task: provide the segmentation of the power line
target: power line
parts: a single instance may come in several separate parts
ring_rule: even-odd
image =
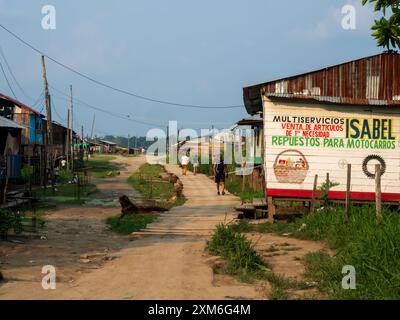
[[[8,33],[26,46],[30,48],[36,52],[46,57],[53,62],[62,67],[79,76],[96,84],[109,89],[132,97],[150,102],[168,105],[172,106],[188,108],[207,109],[228,109],[243,108],[243,105],[221,106],[210,106],[189,104],[185,104],[181,103],[162,100],[140,95],[139,94],[122,89],[116,87],[95,79],[61,62],[56,59],[49,56],[26,41],[1,24],[0,23],[0,27]]]
[[[15,83],[19,89],[23,94],[26,97],[30,100],[33,100],[33,98],[28,95],[22,87],[16,78],[9,64],[7,59],[1,46],[0,47],[0,54],[2,57],[10,74],[13,79]]]
[[[53,100],[51,101],[53,109],[58,117],[62,122],[67,122],[67,120],[60,115],[55,104]]]
[[[0,61],[0,67],[2,71],[4,77],[6,81],[8,86],[12,93],[15,99],[18,99],[13,89],[12,88],[10,83],[8,79],[2,64]]]
[[[94,106],[94,105],[82,100],[75,97],[73,101],[76,101],[78,105],[82,105],[89,108],[99,111],[120,119],[131,121],[141,124],[151,126],[164,126],[164,123],[145,122],[145,121],[137,119],[132,119],[129,115],[121,114],[123,113],[112,112],[98,106]],[[49,85],[50,88],[55,91],[64,96],[65,98],[59,97],[61,96],[56,96],[56,98],[61,99],[65,101],[69,98],[68,94],[67,94],[61,90],[51,85]],[[197,122],[189,122],[187,123],[198,124],[209,124],[208,122],[203,123]],[[216,124],[226,124],[231,122],[216,122]]]
[[[149,126],[153,127],[156,126],[160,126],[160,124],[144,122],[145,121],[140,121],[132,118],[108,111],[104,109],[87,103],[76,99],[74,97],[74,101],[79,105],[96,110],[112,116],[121,119]],[[69,100],[63,97],[59,96],[56,95],[55,97],[64,101],[68,102]],[[51,88],[54,90],[54,87]]]
[[[44,98],[44,91],[42,91],[38,98],[37,98],[32,106],[33,108],[37,106],[38,103],[39,105],[39,102],[43,102]],[[42,108],[43,110],[43,105]]]

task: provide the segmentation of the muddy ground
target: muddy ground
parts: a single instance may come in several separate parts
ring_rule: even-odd
[[[230,221],[235,218],[234,207],[240,202],[238,198],[231,195],[217,196],[214,184],[210,179],[202,175],[181,176],[178,166],[167,165],[168,171],[178,174],[184,185],[184,194],[187,199],[185,204],[161,215],[158,221],[150,225],[146,231],[127,236],[118,235],[108,230],[105,220],[120,213],[120,209],[116,207],[64,206],[46,215],[46,227],[36,239],[20,238],[18,242],[0,242],[0,262],[6,282],[0,285],[0,299],[267,299],[269,287],[267,283],[244,284],[231,277],[215,274],[214,269],[215,257],[210,257],[205,251],[206,243],[218,223]],[[268,256],[267,259],[275,271],[289,277],[297,278],[304,272],[304,268],[298,258],[307,253],[323,249],[323,245],[314,242],[302,241],[270,235],[249,234],[258,251],[267,255],[268,247],[285,243],[297,249],[281,255]],[[126,183],[126,179],[145,162],[145,157],[126,158],[118,157],[115,162],[127,164],[117,177],[94,181],[101,193],[99,198],[112,200],[125,193],[133,199],[140,199],[140,195]],[[44,290],[41,286],[42,275],[41,270],[43,265],[54,265],[57,271],[57,290]]]

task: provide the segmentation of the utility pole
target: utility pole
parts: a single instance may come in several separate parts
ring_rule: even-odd
[[[68,171],[70,167],[70,165],[69,167],[70,161],[70,143],[71,145],[70,138],[70,109],[68,109],[67,116],[67,128],[66,145],[66,167]]]
[[[82,124],[81,131],[81,153],[80,157],[82,162],[82,166],[83,166],[84,156],[84,128]]]
[[[69,147],[71,151],[70,150],[71,162],[71,170],[73,173],[74,169],[74,150],[73,143],[74,145],[73,136],[74,129],[73,120],[73,96],[72,85],[70,85],[70,143]]]
[[[51,112],[51,105],[49,92],[48,88],[48,84],[46,71],[45,58],[43,54],[41,57],[42,70],[43,74],[45,101],[46,110],[47,126],[46,138],[47,142],[47,156],[46,158],[47,166],[49,166],[51,170],[51,179],[54,180],[53,159],[53,154],[52,150],[53,142],[52,117]]]
[[[170,147],[169,143],[170,145],[169,138],[169,126],[167,126],[167,130],[166,145],[166,163],[169,163],[169,151]]]
[[[130,134],[128,134],[128,144],[127,142],[128,150],[128,156],[130,153]]]
[[[96,118],[94,113],[93,119],[91,131],[91,135],[90,138],[92,141],[93,137],[95,124],[95,120]]]

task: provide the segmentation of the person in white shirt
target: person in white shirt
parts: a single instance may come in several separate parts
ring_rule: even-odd
[[[181,161],[182,171],[182,175],[187,175],[188,164],[189,164],[190,159],[186,154],[182,156]]]

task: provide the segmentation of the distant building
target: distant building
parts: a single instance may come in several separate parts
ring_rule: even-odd
[[[96,141],[100,146],[100,152],[103,153],[116,153],[117,151],[117,144],[113,142],[104,140],[102,140],[101,139]]]

